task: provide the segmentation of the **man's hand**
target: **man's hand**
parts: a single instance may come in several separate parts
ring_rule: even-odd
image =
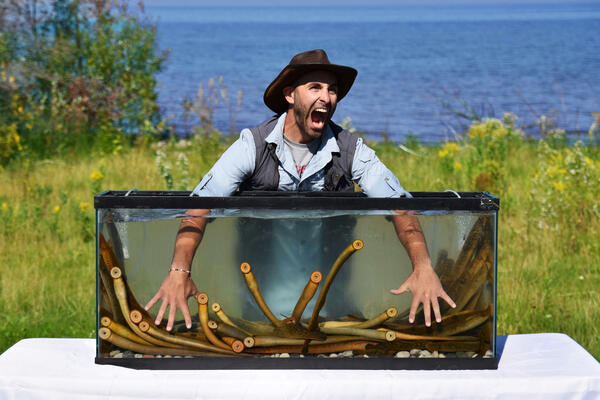
[[[155,321],[156,325],[160,324],[167,309],[169,307],[168,321],[166,329],[171,332],[175,319],[177,308],[181,310],[184,316],[186,326],[189,330],[192,327],[190,314],[187,303],[188,298],[196,295],[198,291],[191,277],[187,274],[180,271],[170,271],[168,276],[164,280],[156,295],[148,302],[144,308],[148,311],[157,301],[163,299]]]
[[[400,294],[409,291],[412,293],[413,297],[409,315],[409,322],[413,323],[415,319],[415,315],[419,304],[422,303],[424,312],[426,326],[431,326],[431,308],[433,308],[437,323],[441,322],[441,315],[438,301],[438,297],[444,299],[452,308],[456,307],[455,303],[447,294],[444,290],[437,275],[430,264],[422,266],[415,266],[413,273],[408,278],[399,288],[390,291],[394,294]]]

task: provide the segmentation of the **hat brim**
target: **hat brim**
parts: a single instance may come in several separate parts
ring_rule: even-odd
[[[302,75],[314,71],[328,71],[336,74],[338,88],[337,101],[340,101],[350,90],[357,75],[357,70],[351,67],[332,64],[296,64],[286,66],[270,85],[266,89],[263,97],[265,105],[278,114],[285,112],[289,105],[283,93],[283,89],[288,86],[292,86]]]

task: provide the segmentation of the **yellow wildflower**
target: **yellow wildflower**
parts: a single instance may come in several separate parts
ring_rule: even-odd
[[[443,158],[447,156],[452,156],[455,154],[454,153],[458,152],[459,148],[457,144],[453,142],[448,142],[450,143],[446,143],[438,153],[439,158]]]
[[[482,139],[486,137],[486,128],[485,124],[475,124],[477,125],[472,125],[469,129],[468,135],[470,139]]]
[[[458,171],[462,169],[462,165],[457,161],[456,161],[453,166],[455,171]]]
[[[593,165],[593,161],[588,157],[586,156],[585,158],[585,162],[586,166],[590,166]]]
[[[13,140],[16,145],[18,150],[21,151],[23,148],[21,144],[21,139],[16,130],[16,124],[12,124],[10,128],[11,128],[12,132],[12,136]]]
[[[61,206],[57,205],[53,208],[52,212],[53,214],[57,214],[59,213],[61,208],[59,207]]]
[[[545,173],[548,177],[553,178],[560,174],[566,174],[567,171],[564,169],[560,169],[558,166],[554,165],[550,165],[546,171]]]
[[[566,189],[566,185],[562,182],[558,181],[555,181],[551,182],[555,189],[556,189],[559,191],[563,191]]]
[[[4,82],[6,79],[6,72],[4,71],[3,70],[0,74],[1,77]]]
[[[23,107],[21,106],[20,105],[17,109],[17,110],[19,113],[23,113],[24,111]]]
[[[457,152],[459,149],[458,145],[456,143],[452,142],[450,143],[445,144],[444,148],[445,148],[450,152]]]
[[[14,83],[15,80],[13,76],[10,76],[9,79],[9,83]]]
[[[2,211],[6,212],[7,210],[8,212],[8,206],[6,202],[3,202],[1,207]]]
[[[497,139],[501,139],[506,136],[508,135],[508,131],[504,126],[500,124],[499,126],[492,128],[493,129],[492,132],[493,137]]]
[[[103,179],[104,177],[104,175],[97,169],[90,174],[89,179],[93,181],[99,181]]]
[[[80,202],[79,206],[81,211],[82,212],[84,213],[89,210],[91,206],[90,203],[86,202]]]

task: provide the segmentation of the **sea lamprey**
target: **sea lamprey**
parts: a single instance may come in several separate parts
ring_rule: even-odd
[[[284,320],[280,320],[275,317],[265,302],[259,289],[257,281],[253,274],[249,263],[243,262],[240,267],[245,279],[248,288],[260,309],[273,325],[278,336],[293,338],[318,339],[323,339],[324,335],[319,332],[311,332],[299,323],[293,318],[288,318]],[[303,311],[304,307],[302,303],[309,301],[312,296],[308,297],[311,291],[314,295],[314,290],[305,290],[298,301],[296,308],[298,310]],[[298,311],[297,310],[297,314],[302,314]]]

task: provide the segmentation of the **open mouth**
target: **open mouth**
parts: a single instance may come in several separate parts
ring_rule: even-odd
[[[320,107],[313,110],[310,115],[311,123],[311,127],[315,130],[319,131],[323,129],[327,120],[328,112],[327,108],[323,107]]]

